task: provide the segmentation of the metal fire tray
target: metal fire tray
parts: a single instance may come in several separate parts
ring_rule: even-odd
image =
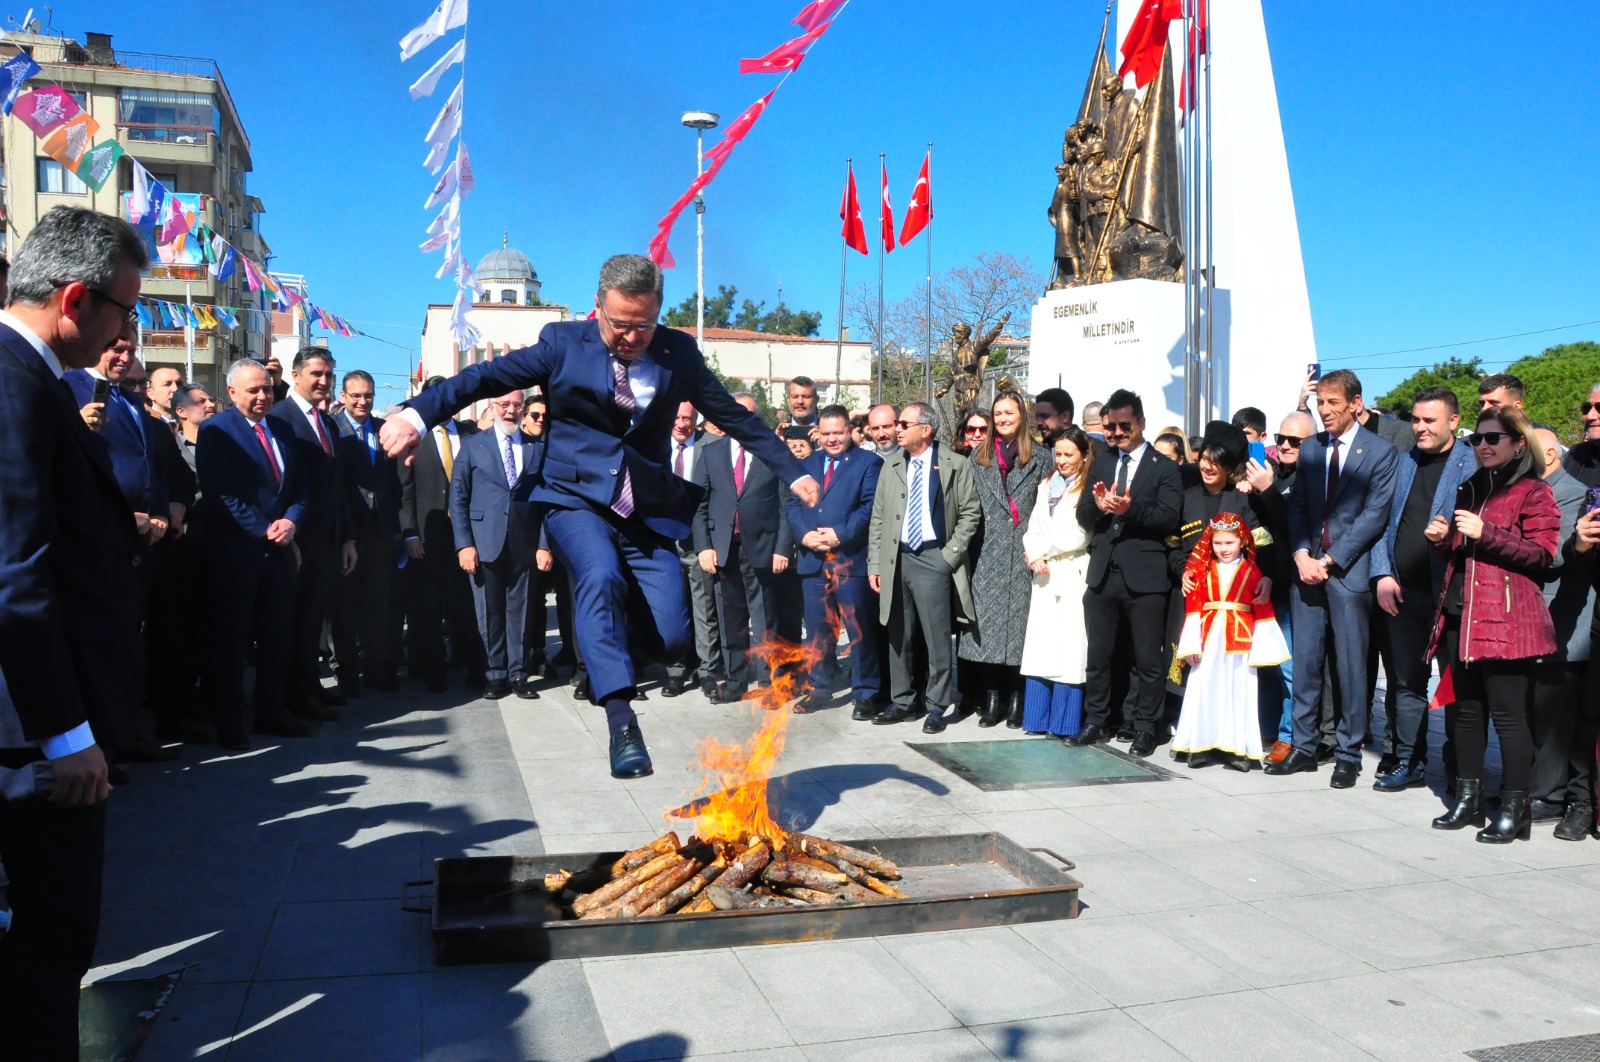
[[[797,908],[756,909],[585,921],[577,920],[543,885],[544,875],[566,868],[582,883],[584,873],[602,873],[626,852],[436,859],[432,905],[407,909],[431,913],[436,962],[441,965],[538,961],[941,931],[1078,917],[1080,883],[1065,872],[1075,866],[1049,850],[1025,848],[999,833],[978,834],[842,841],[849,846],[880,853],[900,866],[908,899]],[[1060,866],[1044,861],[1039,854],[1051,856]]]

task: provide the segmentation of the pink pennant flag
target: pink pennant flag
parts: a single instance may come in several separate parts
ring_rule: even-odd
[[[162,221],[160,243],[171,243],[181,235],[186,235],[190,230],[191,226],[176,195],[169,194],[166,199],[166,214]]]
[[[12,113],[39,137],[43,138],[60,126],[81,113],[81,109],[71,95],[57,86],[43,86],[21,97],[15,102]]]

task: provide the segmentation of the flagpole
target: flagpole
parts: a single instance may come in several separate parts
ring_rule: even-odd
[[[839,294],[838,333],[836,349],[835,401],[843,404],[842,362],[842,346],[845,323],[846,273],[849,242],[842,231],[841,262],[841,278]],[[851,158],[847,156],[847,183],[851,172]],[[849,220],[847,216],[845,232],[849,230]]]
[[[193,324],[192,282],[185,280],[185,287],[187,312],[185,326],[186,360],[186,380],[192,382],[194,378],[194,352],[195,330]]]
[[[931,205],[931,153],[933,142],[929,141],[928,146],[928,185],[924,192],[927,202],[928,216],[926,238],[927,270],[926,281],[925,333],[925,400],[931,405],[933,401],[931,365],[933,356],[931,296],[932,282],[932,235],[933,213]]]
[[[882,403],[884,384],[884,362],[886,354],[884,339],[884,260],[885,256],[883,236],[883,230],[885,218],[882,183],[886,165],[884,153],[880,152],[880,165],[879,224],[877,241],[878,246],[879,268],[877,310],[877,334],[878,356],[877,377],[878,401]]]
[[[1209,11],[1204,7],[1200,7],[1204,13],[1203,24],[1205,51],[1203,57],[1197,56],[1197,64],[1203,63],[1205,87],[1205,196],[1204,200],[1206,249],[1205,336],[1207,367],[1207,418],[1215,416],[1219,400],[1216,361],[1214,350],[1214,295],[1215,279],[1212,174],[1212,153],[1211,68],[1209,38]],[[1203,5],[1209,0],[1200,0]]]

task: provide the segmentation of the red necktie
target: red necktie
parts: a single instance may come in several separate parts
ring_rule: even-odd
[[[831,456],[825,459],[826,466],[823,487],[824,491],[828,490],[831,484],[831,480],[834,473],[835,461]]]
[[[745,476],[744,465],[745,455],[742,449],[733,462],[733,474],[736,496],[741,497],[745,486]],[[734,534],[740,534],[740,516],[736,507],[734,525]]]
[[[677,452],[674,459],[674,473],[679,479],[684,478],[684,460],[686,447],[685,444],[679,443],[677,448]]]
[[[310,411],[320,444],[326,456],[332,457],[331,446],[323,425],[320,411],[314,408]]]
[[[1340,440],[1335,438],[1331,440],[1328,460],[1326,490],[1324,506],[1324,519],[1320,543],[1322,551],[1326,553],[1332,545],[1328,524],[1330,512],[1339,483],[1340,473],[1339,450]]]
[[[265,428],[263,424],[257,423],[254,427],[255,433],[264,451],[276,485],[281,487],[283,478],[281,469]]]

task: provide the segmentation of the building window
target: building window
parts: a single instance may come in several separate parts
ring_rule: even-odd
[[[129,140],[163,141],[180,144],[205,144],[207,132],[220,134],[220,116],[209,94],[138,88],[124,88],[119,91],[119,125],[126,130]]]
[[[511,289],[503,289],[501,293],[501,304],[513,305],[517,305],[517,294],[515,290]]]
[[[535,306],[540,305],[539,298],[536,292],[530,290],[526,292],[525,305],[530,306]]]
[[[87,193],[87,187],[76,175],[54,159],[38,158],[37,184],[39,193],[83,195]]]

